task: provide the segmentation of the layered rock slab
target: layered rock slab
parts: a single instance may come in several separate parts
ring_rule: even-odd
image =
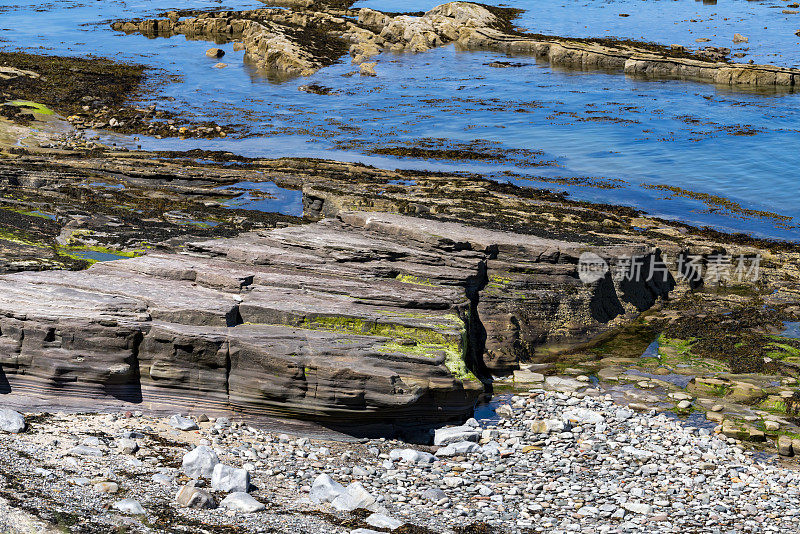
[[[211,410],[238,409],[254,413],[352,422],[353,415],[384,420],[460,417],[470,412],[482,387],[462,361],[467,342],[466,327],[459,315],[468,304],[461,290],[409,284],[385,276],[381,268],[372,280],[359,277],[357,268],[336,269],[319,256],[326,248],[311,252],[290,233],[282,239],[249,235],[240,240],[279,260],[271,267],[199,256],[157,254],[95,266],[84,272],[15,273],[0,280],[6,290],[0,300],[3,392],[56,396],[79,404],[90,398],[113,397],[123,401],[158,405],[176,404]],[[379,262],[387,253],[366,248],[363,254]],[[342,235],[340,247],[354,249],[364,246]]]
[[[141,404],[154,409],[173,407],[211,412],[235,410],[257,415],[277,415],[339,423],[435,423],[469,416],[489,374],[507,371],[548,345],[580,343],[634,316],[668,291],[669,286],[640,288],[638,302],[608,277],[594,284],[581,284],[576,274],[581,245],[394,214],[343,212],[336,218],[312,224],[188,244],[187,254],[155,254],[100,264],[81,272],[14,273],[0,278],[0,392],[86,406],[88,399]],[[655,258],[656,252],[642,246],[592,248],[610,258],[623,253]]]

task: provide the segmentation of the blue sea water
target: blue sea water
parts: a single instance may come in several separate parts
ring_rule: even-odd
[[[800,162],[800,92],[757,92],[675,80],[641,81],[615,73],[564,71],[527,57],[509,58],[494,52],[460,52],[450,45],[420,54],[384,54],[378,57],[377,77],[350,76],[357,68],[346,58],[310,77],[276,82],[253,70],[230,45],[224,45],[226,69],[215,69],[204,53],[210,44],[177,36],[167,39],[124,34],[110,29],[110,20],[154,16],[167,10],[187,8],[229,10],[262,7],[256,0],[227,1],[181,0],[169,3],[144,1],[84,1],[11,3],[0,2],[0,47],[61,55],[96,55],[143,63],[153,68],[141,103],[182,111],[187,117],[238,125],[240,134],[217,140],[139,138],[106,135],[103,140],[148,149],[220,149],[248,156],[303,156],[362,162],[386,168],[409,168],[482,173],[494,179],[567,191],[575,198],[637,207],[653,215],[726,230],[800,241],[797,168]],[[663,0],[548,1],[512,0],[504,4],[525,9],[516,23],[531,32],[575,36],[613,36],[698,47],[698,38],[748,54],[742,59],[797,67],[800,63],[799,15],[784,13],[786,2]],[[421,145],[435,147],[474,147],[498,156],[489,160],[457,161],[405,158],[374,154],[375,148]],[[424,0],[370,0],[356,4],[391,11],[425,10],[439,2]],[[310,82],[333,88],[335,94],[317,95],[297,90]],[[499,60],[523,64],[509,69],[489,66]],[[749,43],[732,44],[735,31],[749,37]]]

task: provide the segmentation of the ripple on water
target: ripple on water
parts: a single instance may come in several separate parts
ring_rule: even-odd
[[[658,375],[641,371],[636,369],[628,369],[624,373],[631,375],[667,382],[685,389],[694,377],[691,375],[684,375],[675,373],[671,373],[662,375]]]
[[[219,189],[242,191],[242,194],[232,199],[225,201],[224,205],[229,208],[248,209],[297,216],[303,216],[302,191],[282,188],[271,182],[256,182],[244,181],[231,186],[224,186]]]
[[[800,339],[800,322],[783,322],[784,329],[780,335],[784,337],[795,339]]]
[[[685,426],[699,428],[697,429],[703,428],[708,430],[712,430],[716,427],[718,423],[708,420],[703,412],[692,412],[686,415],[678,414],[671,411],[666,411],[665,413],[669,418],[681,421]]]
[[[474,411],[474,418],[482,424],[493,424],[498,422],[501,418],[496,414],[496,410],[500,405],[509,403],[513,395],[511,394],[498,394],[493,396],[490,400],[479,404]]]

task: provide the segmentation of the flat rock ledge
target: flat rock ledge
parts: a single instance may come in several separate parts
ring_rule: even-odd
[[[573,39],[517,33],[503,11],[467,2],[450,2],[436,7],[420,16],[389,14],[367,8],[354,10],[325,8],[308,2],[285,2],[291,9],[264,9],[199,13],[195,16],[183,17],[173,11],[168,18],[113,22],[112,28],[119,31],[166,37],[180,34],[189,39],[205,39],[220,43],[240,41],[248,60],[260,68],[290,76],[307,76],[326,66],[336,63],[348,50],[355,63],[361,64],[383,52],[421,52],[452,42],[461,49],[496,50],[511,54],[533,55],[558,67],[587,70],[613,70],[635,77],[688,79],[724,85],[735,85],[792,87],[800,84],[800,70],[769,65],[739,64],[722,61],[724,55],[715,50],[690,53],[679,47],[653,47],[643,43]]]
[[[212,413],[234,411],[257,415],[290,417],[353,425],[413,423],[423,425],[468,418],[492,374],[517,369],[519,360],[582,343],[633,318],[667,294],[672,285],[628,282],[621,287],[609,276],[587,285],[577,278],[578,255],[589,249],[607,258],[635,255],[658,262],[658,252],[643,245],[594,247],[393,214],[342,212],[337,219],[189,244],[185,254],[157,254],[97,264],[85,271],[19,272],[0,277],[0,393],[7,404],[44,406],[56,399],[60,406],[138,405],[151,410],[179,409]]]

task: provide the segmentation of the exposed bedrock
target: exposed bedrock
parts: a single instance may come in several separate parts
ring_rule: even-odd
[[[451,42],[463,49],[489,49],[514,54],[532,55],[561,68],[614,70],[633,76],[649,78],[681,78],[726,85],[791,86],[800,85],[800,70],[775,66],[727,63],[724,56],[730,50],[709,49],[691,53],[680,47],[670,47],[625,41],[563,38],[520,33],[513,29],[510,17],[504,10],[466,2],[450,2],[436,7],[420,16],[389,14],[367,8],[355,10],[326,8],[312,3],[292,3],[289,9],[265,9],[201,13],[196,16],[182,17],[175,11],[167,18],[113,23],[112,27],[117,30],[167,37],[180,33],[191,39],[206,39],[221,43],[241,39],[247,59],[259,67],[292,76],[312,74],[322,67],[335,63],[349,51],[354,63],[362,63],[384,51],[403,52],[422,52]]]
[[[667,293],[671,286],[621,287],[608,277],[586,286],[577,278],[577,257],[589,248],[576,244],[388,213],[343,212],[337,217],[311,224],[189,244],[187,254],[158,253],[96,265],[85,271],[22,272],[0,277],[0,391],[27,399],[58,397],[59,404],[85,405],[87,399],[139,403],[155,409],[170,406],[209,411],[235,410],[256,415],[275,415],[351,424],[416,422],[425,425],[469,416],[484,387],[479,378],[512,370],[520,360],[546,356],[550,350],[577,345],[637,315]],[[634,254],[655,261],[655,252],[644,245],[590,248],[607,258]]]
[[[331,13],[307,11],[297,12],[280,9],[259,9],[235,12],[202,13],[195,17],[182,18],[176,13],[169,18],[127,22],[116,22],[111,27],[129,33],[140,33],[152,37],[170,37],[174,35],[184,35],[187,39],[212,41],[221,44],[232,41],[240,41],[246,53],[246,60],[260,69],[290,76],[308,76],[325,66],[335,63],[341,56],[347,53],[347,44],[341,37],[351,24]]]

